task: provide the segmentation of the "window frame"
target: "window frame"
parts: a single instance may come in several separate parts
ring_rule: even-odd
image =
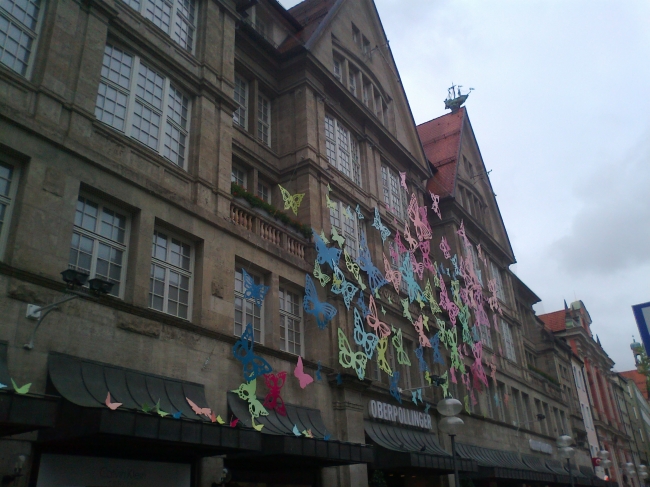
[[[271,147],[272,121],[272,107],[271,100],[260,92],[258,92],[257,117],[257,139],[261,141],[266,147]],[[263,119],[264,102],[266,102],[267,114],[267,119],[265,122]],[[264,127],[267,130],[266,139],[264,137]],[[261,130],[262,135],[259,134]]]
[[[324,122],[326,155],[328,163],[334,167],[358,186],[362,187],[361,173],[360,150],[359,144],[351,131],[335,117],[326,113]],[[348,159],[349,173],[343,168],[342,154],[347,154]],[[347,152],[340,142],[340,138],[345,138],[347,142]],[[329,134],[331,131],[333,138]]]
[[[280,340],[285,342],[281,343],[280,350],[289,353],[300,356],[302,356],[304,351],[304,323],[302,299],[302,292],[296,290],[290,285],[280,283],[279,288],[278,301],[279,299],[279,314],[280,320],[279,324]],[[300,340],[298,353],[289,350],[289,339],[287,327],[283,325],[283,318],[287,317],[293,319],[299,318],[299,328]],[[282,308],[282,295],[286,295],[288,292],[296,296],[297,301],[298,316]],[[283,340],[281,336],[283,327],[285,335]],[[284,300],[286,305],[286,297]]]
[[[0,6],[0,16],[4,16],[10,24],[15,25],[21,32],[32,40],[30,54],[27,61],[24,74],[4,63],[0,62],[0,65],[23,77],[29,81],[32,75],[39,44],[39,39],[44,19],[45,11],[47,7],[47,1],[42,1],[39,10],[36,20],[35,29],[29,27],[12,14]],[[3,46],[0,46],[0,53],[4,52]]]
[[[104,59],[108,56],[107,49],[112,48],[110,57],[113,61],[112,52],[119,51],[122,56],[129,56],[131,60],[130,72],[128,80],[128,88],[101,74],[95,104],[95,118],[103,124],[119,132],[161,156],[171,163],[184,170],[188,170],[192,108],[192,98],[183,91],[179,89],[169,76],[165,76],[138,55],[120,45],[113,44],[106,42],[104,52]],[[155,148],[134,135],[134,120],[137,114],[135,112],[137,105],[157,115],[160,119],[157,143]],[[125,113],[122,129],[98,116],[98,109],[102,114],[109,113],[115,118],[115,113],[104,109],[106,105],[99,107],[100,95],[106,102],[108,98],[101,93],[102,86],[106,87],[105,95],[109,88],[126,97]],[[138,94],[138,80],[141,75],[140,68],[142,67],[161,78],[164,83],[161,96],[162,107],[160,108]],[[185,137],[181,163],[172,159],[166,155],[167,139],[168,135],[167,130],[168,125],[175,129]],[[186,123],[185,128],[173,118],[174,110],[169,106],[173,91],[187,100],[185,119]],[[102,71],[107,67],[102,62]],[[146,83],[150,81],[145,75]]]
[[[501,302],[506,303],[506,296],[505,289],[503,285],[503,281],[501,271],[497,265],[494,261],[490,260],[490,272],[493,279],[495,279],[497,294],[496,292],[498,298]]]
[[[505,358],[517,364],[517,359],[516,348],[512,331],[511,326],[509,323],[502,319],[501,318],[500,327],[502,331],[503,340],[505,351]]]
[[[483,346],[493,350],[493,345],[490,327],[482,324],[477,323],[474,325],[479,327],[479,335],[481,339]]]
[[[0,163],[1,165],[10,167],[12,172],[8,195],[4,196],[0,195],[0,204],[6,204],[6,209],[2,226],[0,229],[0,261],[4,261],[10,232],[11,226],[20,180],[22,169],[18,164],[11,162],[1,155],[0,156]]]
[[[342,61],[335,56],[333,58],[333,76],[341,82],[343,77],[342,74]]]
[[[243,188],[247,191],[248,174],[246,170],[241,166],[235,163],[232,163],[231,168],[231,183],[235,183]],[[241,172],[243,176],[242,183],[239,182],[239,178],[234,176],[235,171]]]
[[[348,89],[353,96],[356,97],[358,92],[357,87],[357,76],[358,72],[348,63]]]
[[[362,236],[362,232],[364,231],[363,224],[358,219],[356,213],[352,213],[352,219],[348,218],[345,212],[345,207],[343,202],[335,199],[330,199],[338,208],[336,209],[329,208],[330,222],[331,227],[336,228],[338,233],[345,238],[345,250],[347,250],[349,255],[356,261],[360,252],[360,244]],[[353,227],[354,235],[352,235],[356,242],[356,246],[350,247],[349,242],[350,232],[343,227],[348,222],[353,222]],[[334,220],[338,218],[340,224],[336,225]],[[332,216],[333,212],[337,212],[339,216]],[[353,249],[353,253],[349,251]]]
[[[396,216],[399,220],[406,221],[408,214],[407,208],[409,203],[407,191],[401,186],[399,173],[383,161],[381,167],[382,189],[383,201],[387,207],[387,211]],[[399,206],[394,206],[396,202]],[[389,201],[385,201],[388,197]]]
[[[259,279],[259,284],[265,284],[264,277],[262,274],[245,269],[244,265],[236,264],[235,269],[235,277],[233,311],[235,314],[237,312],[236,303],[237,298],[241,299],[243,303],[247,303],[251,305],[252,313],[252,317],[255,318],[256,309],[259,314],[259,318],[260,326],[258,331],[255,327],[255,323],[252,322],[254,342],[262,345],[264,344],[265,322],[265,300],[262,301],[262,306],[258,307],[252,298],[245,299],[243,290],[244,288],[243,273],[242,276],[242,291],[237,291],[237,272],[241,274],[241,270],[245,270],[254,280]],[[249,321],[246,317],[246,305],[244,304],[241,311],[242,315],[242,323],[238,325],[233,315],[233,334],[238,337],[243,333]],[[241,333],[237,333],[237,325],[241,327]],[[259,332],[259,340],[255,339],[255,334]]]
[[[233,96],[238,107],[233,113],[233,124],[245,130],[248,130],[248,113],[250,101],[250,84],[248,80],[239,74],[235,73],[234,82],[234,89]],[[242,97],[241,93],[238,97],[238,84],[243,87],[243,97]],[[243,103],[241,103],[240,98],[243,98]],[[241,111],[243,108],[243,117]]]
[[[263,181],[258,178],[256,194],[258,198],[269,204],[272,204],[272,196],[271,187]],[[266,196],[263,194],[266,193]]]
[[[112,249],[116,249],[122,252],[122,261],[119,284],[119,293],[110,295],[120,299],[124,299],[125,287],[128,263],[128,254],[130,234],[131,218],[130,213],[103,200],[85,192],[80,192],[77,198],[77,203],[75,206],[75,217],[73,218],[72,237],[75,233],[93,240],[93,246],[91,257],[90,269],[87,269],[90,279],[97,277],[97,264],[99,247],[99,243],[109,246]],[[103,222],[102,217],[104,208],[125,218],[124,238],[122,242],[114,240],[101,234],[98,228]],[[77,205],[81,198],[94,204],[97,205],[97,213],[95,229],[92,231],[77,225],[74,221],[76,219]],[[68,262],[68,268],[83,272],[87,270],[72,264],[69,255]],[[72,240],[69,247],[72,252]]]

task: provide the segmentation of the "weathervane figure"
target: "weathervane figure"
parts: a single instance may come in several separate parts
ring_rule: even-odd
[[[448,96],[445,101],[445,108],[449,109],[453,112],[457,111],[461,107],[468,97],[473,88],[469,88],[469,90],[465,95],[461,94],[462,85],[454,85],[452,81],[452,86],[448,90]]]

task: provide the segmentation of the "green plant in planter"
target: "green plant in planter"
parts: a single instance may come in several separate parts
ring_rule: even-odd
[[[370,482],[370,487],[387,487],[387,483],[384,476],[383,472],[379,470],[375,470],[372,478]]]
[[[264,210],[272,217],[286,225],[296,230],[308,239],[312,236],[313,231],[309,225],[303,225],[298,221],[291,218],[285,213],[253,194],[247,191],[239,185],[233,182],[231,185],[231,193],[233,196],[241,198],[248,202],[253,208],[259,208]]]

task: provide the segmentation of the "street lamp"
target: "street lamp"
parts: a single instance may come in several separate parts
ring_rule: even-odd
[[[646,478],[648,478],[648,469],[646,465],[642,464],[638,466],[638,476],[641,481],[645,481]]]
[[[597,456],[601,459],[600,464],[600,465],[604,470],[610,468],[612,464],[611,460],[609,460],[610,453],[606,450],[602,450],[598,452]],[[606,471],[605,474],[607,474]]]
[[[454,469],[455,487],[460,487],[460,483],[456,456],[455,437],[462,429],[464,425],[463,419],[456,416],[462,410],[463,406],[460,401],[451,397],[447,397],[438,402],[436,407],[438,411],[444,418],[439,421],[438,426],[439,430],[449,435],[451,440],[453,465]]]
[[[559,456],[562,458],[566,458],[567,462],[567,466],[569,473],[570,477],[571,487],[574,487],[574,481],[570,463],[570,459],[574,457],[576,452],[575,449],[570,446],[573,442],[573,438],[567,435],[562,435],[557,438],[556,442],[558,449]]]

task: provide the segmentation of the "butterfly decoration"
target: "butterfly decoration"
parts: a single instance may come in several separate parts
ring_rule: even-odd
[[[327,264],[333,269],[338,265],[342,251],[333,247],[327,247],[319,235],[314,232],[313,235],[317,251],[317,263],[321,265]]]
[[[439,218],[440,219],[442,219],[441,212],[439,206],[440,196],[433,193],[434,192],[429,192],[430,196],[432,200],[432,204],[431,208],[436,214]]]
[[[384,337],[378,341],[377,348],[377,361],[379,368],[385,372],[390,376],[392,376],[393,372],[386,358],[386,354],[388,346],[388,338]]]
[[[195,404],[193,401],[186,397],[186,400],[195,414],[200,416],[202,415],[208,418],[210,418],[212,412],[210,408],[202,408]]]
[[[281,185],[277,185],[280,189],[284,203],[284,209],[291,209],[296,216],[298,213],[298,209],[306,193],[303,193],[292,195],[283,187]]]
[[[422,398],[422,389],[420,388],[418,388],[416,392],[417,392],[418,401],[419,399],[420,403],[422,403],[424,402]]]
[[[260,416],[266,416],[269,414],[261,402],[257,399],[256,392],[256,388],[257,382],[255,378],[249,382],[244,382],[236,389],[231,391],[235,393],[243,400],[248,402],[248,408],[250,413],[253,418],[257,418]]]
[[[328,193],[326,193],[326,204],[327,208],[334,210],[337,210],[337,203],[331,200]]]
[[[412,402],[416,405],[418,404],[417,399],[417,390],[412,390],[411,393],[412,398]]]
[[[154,407],[150,405],[146,402],[144,402],[141,407],[141,411],[148,414],[148,413],[152,412],[153,408]]]
[[[385,278],[387,282],[392,283],[395,290],[398,294],[400,291],[401,281],[402,277],[401,272],[398,270],[393,269],[384,253],[383,257],[385,272]]]
[[[322,230],[320,236],[323,241],[325,244],[329,244],[330,242],[326,237],[324,233],[324,230]]]
[[[326,285],[331,279],[327,274],[323,273],[319,264],[316,260],[313,273],[315,278],[318,279],[322,287],[325,287]]]
[[[385,243],[386,238],[388,238],[391,234],[390,230],[381,222],[380,214],[378,209],[379,208],[375,207],[375,213],[374,220],[372,224],[373,227],[380,231],[380,234],[382,239],[382,243]]]
[[[442,390],[443,394],[443,398],[449,397],[448,396],[448,390],[449,386],[448,375],[448,371],[445,371],[440,377],[441,383],[440,381],[440,386]]]
[[[252,426],[258,432],[262,430],[264,426],[263,424],[256,424],[254,418],[251,418]]]
[[[230,426],[231,428],[235,428],[239,421],[239,419],[233,416],[233,417],[230,422]]]
[[[244,282],[244,299],[253,299],[256,305],[261,308],[265,297],[269,290],[269,286],[255,284],[253,277],[248,274],[246,270],[242,269],[242,273]]]
[[[450,259],[451,257],[451,252],[450,254],[451,249],[446,239],[447,238],[443,236],[440,243],[439,247],[443,254],[446,259]]]
[[[306,312],[312,315],[316,318],[318,329],[324,330],[327,324],[337,313],[337,309],[329,303],[320,301],[313,281],[307,273],[305,281],[305,296],[303,300],[303,307]]]
[[[376,306],[374,298],[371,294],[369,297],[369,313],[366,317],[366,321],[369,327],[373,329],[375,333],[379,338],[383,338],[389,336],[391,332],[390,328],[386,324],[379,320]]]
[[[387,298],[389,303],[392,304],[393,304],[393,302],[390,295],[389,293]]]
[[[301,433],[297,426],[297,425],[294,424],[292,431],[295,436],[301,436]]]
[[[471,415],[471,408],[469,402],[469,397],[470,396],[466,395],[464,397],[464,404],[465,410],[468,415]]]
[[[412,193],[409,204],[407,208],[407,212],[409,219],[413,224],[419,241],[427,240],[432,238],[431,228],[427,220],[426,212],[427,213],[426,207],[423,207],[424,213],[420,211],[415,193]]]
[[[367,362],[367,356],[362,352],[353,352],[351,348],[348,339],[339,327],[338,332],[339,358],[339,363],[345,368],[353,368],[356,372],[359,380],[363,380],[365,376],[365,370]]]
[[[14,378],[10,378],[15,393],[22,395],[27,394],[32,384],[33,383],[29,383],[19,387],[13,379]]]
[[[472,346],[472,351],[474,358],[474,362],[470,367],[474,380],[474,388],[480,391],[480,385],[483,384],[487,389],[488,385],[488,381],[482,362],[482,349],[483,343],[479,341]]]
[[[381,309],[381,311],[384,316],[386,315],[386,311],[383,306],[382,304]]]
[[[0,389],[3,389],[8,387],[6,384],[0,383]]]
[[[464,222],[462,219],[459,228],[456,233],[460,236],[463,241],[465,247],[468,248],[472,245],[468,238],[467,238],[464,226]]]
[[[299,356],[298,359],[297,364],[294,370],[294,375],[299,381],[300,387],[303,389],[308,385],[312,383],[314,380],[309,374],[305,373],[301,356]]]
[[[454,254],[451,259],[452,264],[454,269],[453,273],[452,278],[455,279],[459,276],[461,276],[461,272],[458,266],[458,258],[457,254]]]
[[[392,343],[396,351],[397,355],[397,360],[399,364],[404,365],[411,366],[411,363],[407,353],[404,349],[402,333],[401,329],[397,329],[392,339]]]
[[[122,403],[112,402],[111,399],[110,392],[108,392],[105,402],[105,405],[110,409],[114,411],[115,410],[121,406],[122,406]]]
[[[420,250],[422,257],[422,264],[424,268],[432,272],[436,272],[434,266],[430,258],[430,246],[431,242],[428,240],[424,240],[419,243],[418,246]]]
[[[431,406],[429,403],[426,403],[424,411],[425,414],[428,414],[429,410]]]
[[[362,233],[360,241],[360,246],[359,255],[357,261],[361,269],[362,270],[367,273],[369,285],[372,293],[376,294],[379,288],[389,283],[373,263],[367,246],[365,234]]]
[[[342,271],[338,267],[334,267],[333,283],[331,289],[332,293],[337,294],[341,294],[347,309],[350,310],[350,305],[354,296],[359,289],[355,285],[348,281],[346,279]]]
[[[428,300],[432,315],[433,314],[441,313],[442,311],[437,302],[434,296],[434,293],[430,282],[427,278],[427,282],[425,288],[423,292],[423,296]]]
[[[394,371],[390,379],[390,384],[389,391],[392,396],[401,404],[402,404],[401,392],[398,386],[399,381],[400,373],[399,371]]]
[[[348,219],[352,220],[354,217],[354,216],[351,210],[351,206],[350,208],[349,204],[345,210],[345,213]]]
[[[357,345],[363,348],[366,356],[369,361],[373,356],[378,343],[379,339],[374,333],[368,333],[365,331],[363,321],[357,308],[354,308],[354,340]]]
[[[351,272],[354,277],[359,281],[360,279],[360,269],[358,264],[352,260],[352,259],[348,253],[347,250],[344,250],[344,255],[346,266],[349,272]]]
[[[359,298],[357,300],[357,305],[361,311],[363,317],[366,318],[370,313],[370,312],[365,303],[363,297],[363,292],[360,292]]]
[[[160,408],[160,398],[154,406],[153,410],[161,417],[165,417],[169,415],[170,414],[164,411]]]
[[[409,301],[412,302],[416,299],[418,293],[422,294],[422,290],[415,280],[412,266],[410,260],[410,255],[411,254],[407,253],[402,264],[400,268],[402,275],[403,280],[407,283],[407,292],[409,297]]]
[[[360,205],[358,204],[357,203],[356,210],[357,217],[359,220],[364,219],[364,217],[360,209]]]
[[[406,172],[401,172],[401,170],[399,173],[400,177],[400,184],[404,189],[404,190],[408,191],[408,189],[406,183]]]
[[[413,321],[413,325],[418,335],[418,339],[421,347],[427,347],[431,348],[431,344],[428,337],[424,334],[424,330],[423,321],[422,315],[420,315],[417,320]]]
[[[316,380],[321,381],[322,379],[321,370],[322,368],[321,361],[318,361],[317,364],[317,369],[315,373],[316,379]]]
[[[345,238],[339,234],[336,228],[337,227],[332,226],[331,230],[332,232],[331,239],[338,244],[340,248],[344,248],[343,247],[345,243]]]
[[[253,353],[254,335],[252,323],[248,323],[244,331],[233,347],[233,354],[236,359],[242,362],[244,380],[248,382],[253,380],[257,377],[271,372],[272,368],[268,362],[263,358]]]
[[[418,360],[419,364],[419,370],[422,371],[429,371],[429,369],[428,365],[424,359],[423,354],[423,348],[421,345],[415,349],[415,354]]]
[[[440,351],[440,331],[433,336],[430,340],[432,346],[433,354],[433,359],[434,363],[437,363],[446,366],[444,359]]]
[[[306,437],[309,438],[313,438],[313,433],[312,435],[311,429],[306,429],[308,430],[303,430],[301,434]]]
[[[327,433],[323,438],[323,440],[327,441],[331,438],[331,434],[329,433]]]
[[[418,240],[411,235],[410,228],[407,221],[404,227],[403,234],[404,238],[408,244],[409,246],[408,250],[412,255],[418,247]]]
[[[398,254],[395,259],[396,263],[399,259],[399,255],[401,255],[405,254],[408,250],[404,245],[401,239],[401,236],[398,229],[394,238],[393,242]]]
[[[421,262],[417,262],[415,255],[415,254],[412,253],[410,257],[411,262],[414,274],[418,276],[418,279],[423,280],[424,264]]]
[[[172,414],[172,416],[173,419],[180,419],[182,414],[181,410],[176,412]],[[223,424],[223,419],[222,421],[219,415],[217,418],[217,422],[221,421],[220,422],[219,424]]]
[[[275,410],[280,416],[286,416],[286,408],[283,400],[280,394],[282,388],[286,380],[286,371],[282,371],[277,374],[271,373],[264,375],[265,384],[269,391],[264,399],[263,406],[268,409]]]

